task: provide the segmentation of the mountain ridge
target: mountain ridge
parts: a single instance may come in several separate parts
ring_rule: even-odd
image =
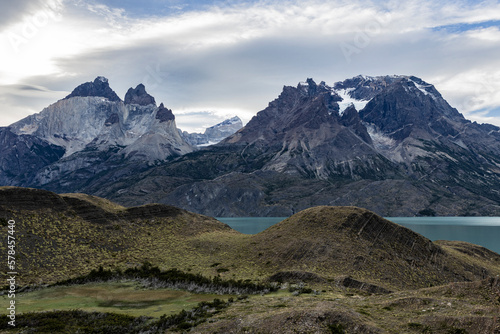
[[[148,197],[215,216],[236,215],[267,215],[286,216],[312,205],[355,205],[368,208],[384,216],[412,216],[422,214],[453,215],[498,215],[500,199],[494,189],[499,185],[499,128],[470,122],[466,120],[437,93],[434,87],[415,77],[409,76],[389,76],[385,77],[357,77],[339,86],[341,91],[333,89],[322,82],[318,85],[311,79],[295,87],[285,86],[280,96],[254,117],[244,128],[213,147],[180,158],[168,166],[161,167],[136,181],[141,185],[154,175],[192,175],[193,179],[179,186],[166,185],[166,189],[174,189],[166,196],[154,197],[155,189],[150,187]],[[364,101],[365,107],[358,113],[353,109],[341,115],[338,103],[346,94],[370,96],[370,89],[377,91],[370,101]],[[401,128],[390,128],[393,120],[386,112],[391,110],[398,115]],[[425,121],[420,113],[427,113],[433,122]],[[408,119],[418,120],[415,124],[405,123]],[[231,184],[245,184],[237,188]]]
[[[324,82],[317,83],[310,78],[296,86],[284,86],[281,94],[264,109],[256,114],[245,126],[215,145],[194,149],[176,128],[174,114],[162,104],[157,108],[141,84],[129,90],[127,101],[145,98],[145,104],[114,102],[104,97],[87,97],[77,96],[58,102],[61,116],[67,110],[84,110],[101,116],[92,118],[98,125],[93,124],[81,113],[82,123],[67,124],[71,131],[42,131],[43,116],[34,115],[9,127],[14,133],[38,137],[66,148],[65,158],[54,161],[39,160],[36,175],[15,180],[4,177],[10,185],[33,186],[59,192],[82,192],[98,195],[128,205],[159,202],[214,216],[264,216],[269,215],[286,216],[315,205],[355,205],[367,208],[385,216],[411,216],[425,214],[450,215],[500,215],[500,193],[495,191],[500,185],[500,128],[471,122],[448,104],[434,86],[414,76],[393,75],[376,77],[358,76],[329,86]],[[98,78],[97,84],[106,86],[108,82]],[[79,132],[83,127],[91,129],[83,134]],[[84,108],[85,103],[90,103],[94,109]]]

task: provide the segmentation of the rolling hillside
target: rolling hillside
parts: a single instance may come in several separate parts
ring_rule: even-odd
[[[245,235],[212,218],[164,205],[153,205],[125,208],[100,198],[80,194],[58,195],[44,190],[4,187],[0,189],[0,216],[3,222],[9,219],[16,220],[16,232],[22,284],[49,283],[87,273],[99,267],[124,269],[148,262],[165,269],[176,268],[210,276],[219,274],[223,277],[264,281],[273,275],[283,272],[305,272],[324,280],[334,280],[339,277],[348,276],[391,290],[426,287],[451,282],[473,281],[500,274],[500,255],[478,246],[455,242],[435,243],[408,229],[388,221],[367,210],[351,207],[317,207],[303,211],[256,235]]]

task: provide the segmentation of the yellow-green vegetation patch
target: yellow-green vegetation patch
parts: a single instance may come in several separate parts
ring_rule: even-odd
[[[358,293],[353,291],[331,287],[317,294],[306,294],[294,295],[285,290],[263,296],[252,296],[244,300],[238,300],[229,308],[214,317],[208,322],[200,325],[191,332],[196,333],[232,332],[267,333],[375,333],[432,333],[445,334],[452,333],[489,334],[499,330],[500,324],[498,317],[500,309],[500,283],[498,279],[492,278],[476,282],[451,284],[425,289],[403,291],[382,295]]]
[[[135,282],[126,282],[118,283],[98,283],[69,286],[61,286],[42,289],[26,293],[22,293],[17,296],[17,304],[19,313],[35,312],[55,310],[73,310],[77,309],[85,311],[110,312],[135,316],[142,316],[157,317],[174,314],[193,308],[199,303],[205,301],[211,301],[217,298],[229,298],[234,296],[223,296],[212,294],[196,294],[184,291],[165,289],[143,289]],[[7,296],[0,296],[3,305],[8,302]],[[6,309],[2,309],[0,314],[6,314]]]
[[[201,302],[192,309],[188,311],[183,310],[179,313],[168,316],[164,315],[159,318],[143,317],[136,317],[117,313],[87,312],[80,310],[60,310],[44,312],[35,312],[16,315],[16,326],[12,326],[5,321],[9,318],[4,315],[0,315],[0,332],[15,333],[21,332],[25,333],[27,328],[30,333],[51,334],[58,333],[62,334],[83,333],[90,333],[113,334],[117,333],[138,334],[148,333],[153,334],[160,334],[172,329],[175,332],[186,331],[206,321],[215,314],[219,313],[233,303],[233,298],[226,301],[215,299],[211,302]]]
[[[88,202],[107,211],[113,212],[126,210],[126,208],[122,206],[103,198],[98,197],[85,194],[77,193],[71,193],[67,194],[61,194],[62,197],[73,198]]]

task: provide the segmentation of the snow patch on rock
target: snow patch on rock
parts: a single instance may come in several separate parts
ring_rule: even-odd
[[[351,97],[349,93],[353,91],[356,88],[347,88],[349,89],[334,90],[333,92],[340,96],[342,98],[342,102],[337,102],[339,105],[339,112],[342,116],[344,112],[349,106],[354,105],[354,106],[358,111],[364,108],[369,101],[370,100],[358,100]]]

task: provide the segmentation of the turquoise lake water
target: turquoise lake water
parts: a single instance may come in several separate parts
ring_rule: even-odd
[[[393,222],[404,226],[432,240],[457,240],[470,242],[487,248],[500,254],[500,217],[387,217],[387,219]],[[285,217],[239,217],[237,218],[216,218],[220,221],[227,224],[237,231],[247,234],[256,234],[287,218]]]

